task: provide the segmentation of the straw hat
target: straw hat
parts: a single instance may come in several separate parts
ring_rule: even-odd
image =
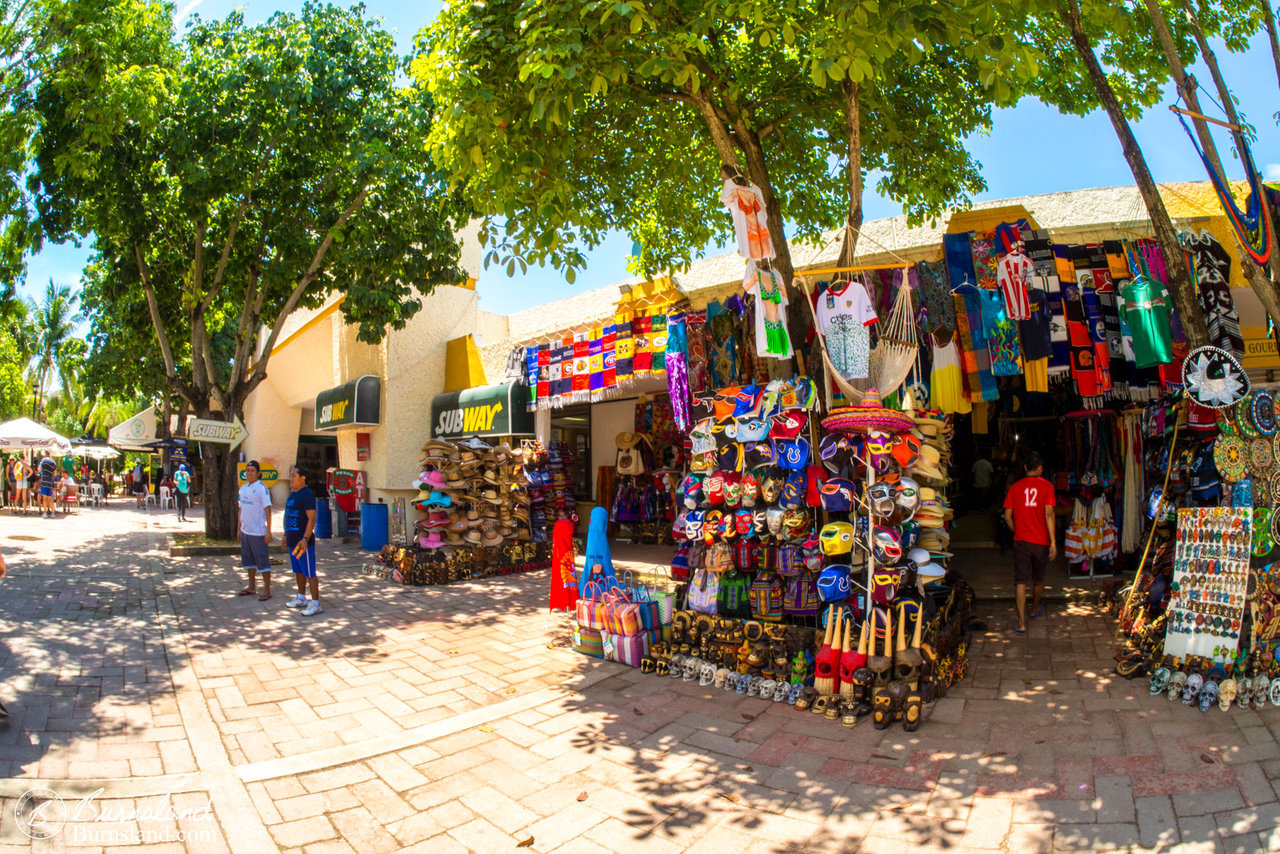
[[[624,431],[617,434],[616,439],[617,447],[621,449],[629,449],[635,447],[646,438],[642,434],[638,434],[630,431]]]
[[[470,544],[479,545],[482,540],[482,534],[478,528],[472,528],[463,535],[465,541]]]
[[[921,445],[919,459],[912,468],[913,473],[918,477],[923,477],[927,479],[946,482],[947,476],[940,466],[941,462],[941,455],[938,449],[929,444]]]
[[[444,534],[446,544],[450,546],[463,546],[466,542],[463,534],[450,530]]]
[[[483,490],[480,496],[487,504],[498,505],[504,503],[497,490],[492,488]]]
[[[481,537],[481,544],[486,547],[494,547],[499,545],[503,542],[504,538],[497,530],[493,530],[484,532]]]

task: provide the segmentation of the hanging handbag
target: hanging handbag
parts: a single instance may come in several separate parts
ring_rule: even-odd
[[[749,598],[749,584],[745,575],[735,569],[730,569],[720,579],[717,601],[717,614],[728,617],[748,618],[752,615]]]
[[[723,574],[734,568],[733,549],[729,544],[721,541],[711,545],[707,551],[705,568],[716,574]]]
[[[821,605],[814,578],[811,574],[807,573],[787,579],[784,598],[783,613],[789,616],[816,616]]]
[[[695,572],[688,589],[688,603],[690,608],[699,613],[713,615],[717,613],[720,575],[709,571],[705,566]]]
[[[1063,541],[1065,558],[1069,564],[1082,562],[1088,555],[1086,549],[1086,541],[1087,521],[1085,508],[1082,502],[1078,499],[1075,500],[1071,521],[1065,533]]]
[[[782,609],[785,590],[782,579],[775,573],[767,572],[760,572],[750,586],[749,594],[752,616],[757,620],[776,621],[783,617]]]

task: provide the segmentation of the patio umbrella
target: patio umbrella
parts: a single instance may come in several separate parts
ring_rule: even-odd
[[[67,439],[55,433],[48,428],[26,417],[0,424],[0,451],[47,451],[65,454],[71,451],[71,443]]]

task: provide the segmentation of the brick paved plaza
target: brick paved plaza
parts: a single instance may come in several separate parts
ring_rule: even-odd
[[[795,709],[585,658],[567,649],[568,618],[546,614],[546,572],[435,588],[401,588],[360,576],[356,547],[320,544],[323,615],[309,619],[284,606],[293,578],[278,570],[270,603],[234,595],[242,583],[235,558],[169,558],[166,539],[175,517],[119,505],[50,521],[4,515],[0,538],[11,572],[0,584],[0,696],[12,715],[0,728],[0,852],[82,850],[369,852],[847,851],[1280,850],[1280,709],[1202,713],[1147,695],[1145,679],[1129,682],[1112,675],[1110,622],[1086,597],[1060,598],[1024,639],[1011,635],[1008,604],[984,599],[979,610],[990,628],[973,639],[970,677],[930,709],[919,732],[876,731],[866,719],[851,731]],[[43,809],[52,838],[32,841],[14,819],[15,805],[27,790],[44,788],[60,796]],[[990,553],[975,553],[975,576],[991,567]]]

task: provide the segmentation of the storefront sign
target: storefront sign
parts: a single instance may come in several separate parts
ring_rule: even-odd
[[[1247,369],[1275,369],[1280,368],[1280,357],[1277,353],[1277,345],[1275,340],[1266,336],[1266,329],[1244,329],[1243,334],[1244,350],[1242,366]]]
[[[381,382],[378,376],[366,375],[338,387],[322,392],[316,397],[314,426],[316,430],[330,430],[349,425],[380,425],[380,406]]]
[[[350,513],[356,512],[360,503],[366,499],[366,477],[364,471],[355,471],[343,469],[334,469],[329,474],[328,488],[337,506],[345,512]]]
[[[367,432],[358,432],[356,435],[356,447],[357,461],[363,462],[369,461],[370,457],[371,434]]]
[[[280,478],[280,473],[276,466],[268,460],[262,460],[260,463],[260,481],[265,485],[269,487],[275,484]],[[247,478],[245,474],[247,463],[243,462],[237,464],[237,477],[240,484],[247,483]]]
[[[509,383],[470,389],[438,395],[433,399],[431,420],[434,438],[458,438],[468,436],[530,436],[534,434],[534,415],[526,410],[527,390],[523,384]]]

